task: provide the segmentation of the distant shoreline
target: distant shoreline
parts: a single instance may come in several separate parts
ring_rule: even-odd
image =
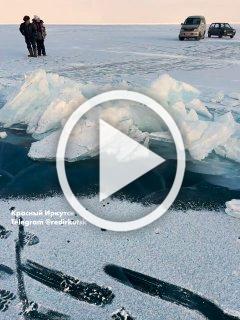
[[[115,26],[113,27],[122,26],[178,26],[182,23],[180,22],[178,23],[153,23],[135,24],[136,23],[130,24],[132,23],[126,24],[79,24],[70,24],[52,23],[45,23],[49,26],[89,26]],[[21,20],[20,18],[19,23],[5,23],[7,24],[0,23],[0,26],[15,26],[20,24]],[[233,25],[240,25],[240,22],[232,22],[226,21],[229,23]],[[211,23],[215,22],[216,21],[212,21]]]

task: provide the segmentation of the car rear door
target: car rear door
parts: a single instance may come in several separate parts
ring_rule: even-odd
[[[234,33],[233,32],[233,31],[231,27],[228,23],[225,24],[225,28],[227,35]]]
[[[216,25],[215,23],[215,35],[218,36],[221,34],[221,24],[217,23]]]
[[[217,35],[217,30],[216,25],[218,24],[212,24],[211,33],[211,35]]]
[[[209,26],[209,31],[207,32],[211,35],[215,34],[214,33],[214,24],[212,24]]]

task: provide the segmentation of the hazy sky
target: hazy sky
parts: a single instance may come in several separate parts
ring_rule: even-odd
[[[128,23],[132,24],[137,23],[179,23],[183,21],[186,16],[196,14],[206,15],[207,22],[218,21],[240,22],[240,0],[170,0],[33,0],[29,1],[25,0],[0,0],[0,23],[18,23],[22,21],[22,16],[26,14],[31,15],[36,14],[42,17],[46,23],[77,24],[117,24]]]

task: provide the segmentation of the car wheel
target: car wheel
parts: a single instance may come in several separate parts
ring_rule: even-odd
[[[233,38],[234,36],[235,35],[231,35],[230,38]]]
[[[224,36],[221,34],[219,34],[219,38],[222,38]]]
[[[208,32],[208,37],[211,38],[211,34],[209,33]]]
[[[182,41],[186,38],[179,36],[179,40]]]

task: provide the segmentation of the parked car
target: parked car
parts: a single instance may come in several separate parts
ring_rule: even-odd
[[[235,36],[236,32],[237,31],[233,28],[227,23],[212,23],[209,28],[208,33],[208,37],[215,36],[219,36],[217,37],[221,38],[224,36],[230,36],[230,38],[233,38]]]
[[[206,22],[205,17],[201,16],[189,16],[182,25],[179,36],[179,40],[184,41],[182,40],[193,38],[197,40],[203,39],[205,37],[206,29]]]

